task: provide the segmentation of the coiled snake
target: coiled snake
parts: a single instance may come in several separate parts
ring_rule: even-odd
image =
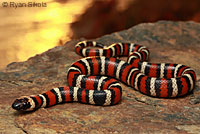
[[[177,97],[185,95],[193,90],[195,86],[196,78],[195,72],[191,68],[184,65],[178,64],[169,64],[165,63],[155,64],[146,62],[149,56],[149,51],[146,47],[142,46],[132,43],[116,43],[106,47],[102,44],[97,42],[91,41],[83,41],[76,44],[75,49],[78,54],[87,57],[74,62],[68,70],[67,76],[68,84],[69,86],[64,87],[60,87],[52,89],[42,94],[36,95],[27,96],[23,96],[15,100],[12,106],[13,109],[21,111],[29,111],[37,109],[41,107],[48,107],[60,103],[77,101],[83,103],[98,105],[112,105],[117,104],[121,100],[122,92],[122,88],[118,80],[135,89],[146,95],[162,98],[168,98]],[[122,56],[127,56],[128,58],[127,62],[126,62],[115,57],[119,57]],[[85,47],[101,47],[99,48],[87,48]]]

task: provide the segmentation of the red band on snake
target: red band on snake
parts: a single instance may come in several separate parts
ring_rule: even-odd
[[[60,87],[52,89],[42,94],[36,95],[27,96],[23,96],[15,100],[12,106],[15,110],[24,111],[28,111],[37,109],[41,107],[47,107],[55,105],[59,103],[70,102],[78,101],[78,102],[97,105],[112,105],[117,104],[121,100],[122,92],[122,88],[119,82],[120,81],[146,95],[161,98],[170,98],[182,96],[186,95],[194,89],[196,80],[196,76],[194,71],[191,68],[181,64],[173,64],[165,63],[155,64],[146,62],[149,56],[149,50],[145,47],[137,44],[131,43],[116,43],[106,47],[102,44],[97,42],[91,41],[83,41],[76,44],[75,49],[78,54],[86,58],[81,59],[72,64],[67,73],[68,86],[64,87]],[[117,57],[125,56],[128,57],[127,62],[124,61],[117,58]],[[99,48],[87,48],[89,47],[101,47]]]

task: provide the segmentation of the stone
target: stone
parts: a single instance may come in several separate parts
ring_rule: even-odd
[[[197,77],[197,83],[194,92],[186,96],[173,99],[163,99],[150,97],[142,94],[123,84],[123,95],[122,100],[119,104],[112,106],[107,106],[103,107],[77,103],[68,103],[62,104],[48,108],[42,108],[33,112],[20,113],[11,108],[12,102],[17,98],[24,95],[38,94],[55,87],[66,85],[66,72],[72,63],[81,58],[75,53],[74,48],[76,43],[85,39],[67,41],[65,45],[56,47],[30,58],[24,62],[15,62],[10,64],[4,69],[0,73],[0,133],[10,134],[11,133],[26,133],[30,134],[41,133],[46,133],[50,134],[59,133],[155,133],[171,133],[175,134],[200,133],[200,78],[200,68],[199,64],[200,58],[200,24],[192,22],[180,22],[161,21],[154,23],[148,23],[140,24],[129,29],[103,36],[94,40],[104,43],[107,45],[117,42],[135,42],[148,47],[151,53],[150,58],[150,62],[180,63],[191,67],[196,71]],[[125,60],[126,58],[121,58]]]

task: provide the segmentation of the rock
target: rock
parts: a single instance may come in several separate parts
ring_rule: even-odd
[[[129,28],[138,24],[146,22],[155,22],[159,20],[183,21],[193,20],[200,23],[200,0],[193,0],[192,2],[187,0],[175,0],[171,1],[161,0],[152,0],[150,1],[144,0],[97,0],[92,2],[92,6],[88,7],[82,15],[78,16],[76,20],[70,26],[73,32],[72,38],[76,38],[84,37],[88,39],[99,37],[103,35]]]
[[[79,40],[73,40],[68,42],[63,46],[59,46],[51,49],[43,53],[30,58],[26,62],[10,63],[0,74],[0,103],[0,111],[1,115],[0,122],[0,133],[4,133],[8,134],[13,133],[28,133],[32,134],[39,133],[47,133],[51,134],[58,133],[174,133],[172,134],[181,133],[185,134],[190,133],[200,133],[200,105],[199,101],[200,95],[200,79],[199,81],[200,69],[199,65],[200,57],[200,24],[192,22],[179,22],[162,21],[155,23],[147,23],[141,24],[124,31],[118,32],[95,39],[97,41],[102,42],[108,45],[115,42],[136,42],[149,48],[151,53],[150,58],[151,62],[168,62],[185,64],[195,69],[197,76],[197,84],[193,93],[184,97],[173,99],[162,99],[149,97],[142,94],[123,84],[123,97],[121,103],[117,105],[104,107],[75,103],[67,103],[48,108],[42,108],[33,112],[23,113],[19,113],[13,110],[11,107],[12,102],[18,97],[24,95],[38,94],[57,86],[66,86],[66,70],[73,62],[81,58],[74,52],[74,46]]]

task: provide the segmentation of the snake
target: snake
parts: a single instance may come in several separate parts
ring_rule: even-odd
[[[152,63],[148,62],[149,56],[150,54],[148,48],[135,43],[115,43],[108,46],[98,42],[85,40],[78,42],[75,46],[75,50],[77,54],[78,54],[84,57],[73,63],[68,69],[67,76],[68,86],[54,88],[43,93],[42,94],[25,96],[20,97],[15,100],[12,105],[12,108],[18,111],[32,111],[44,107],[49,107],[60,103],[73,102],[78,102],[88,104],[103,106],[108,106],[117,104],[121,101],[122,97],[122,87],[120,82],[125,84],[131,87],[135,90],[140,92],[145,95],[158,98],[173,98],[177,97],[184,96],[193,91],[196,81],[196,76],[195,71],[191,68],[187,66],[181,64],[163,63]],[[127,61],[121,60],[120,61],[120,57],[127,57]]]

